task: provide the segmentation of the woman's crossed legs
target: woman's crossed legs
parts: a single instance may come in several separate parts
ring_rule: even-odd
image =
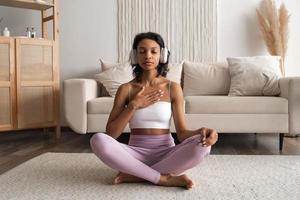
[[[97,156],[101,160],[110,167],[121,172],[115,179],[115,183],[122,182],[122,178],[126,177],[126,174],[131,175],[132,181],[139,181],[146,180],[159,185],[179,186],[183,186],[188,188],[192,187],[193,183],[186,175],[174,176],[180,174],[189,169],[199,164],[210,151],[211,147],[205,147],[200,144],[200,135],[196,135],[188,138],[178,145],[164,148],[164,153],[161,158],[156,160],[145,155],[132,146],[120,143],[115,139],[104,133],[96,133],[91,139],[91,146],[93,151]],[[151,159],[153,164],[150,165],[144,164]],[[151,152],[152,145],[148,148]]]

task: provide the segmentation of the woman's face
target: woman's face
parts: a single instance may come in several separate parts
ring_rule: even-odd
[[[137,47],[137,60],[139,65],[145,70],[151,70],[156,69],[159,63],[160,55],[160,48],[159,44],[155,41],[150,39],[142,39],[144,40],[140,41]]]

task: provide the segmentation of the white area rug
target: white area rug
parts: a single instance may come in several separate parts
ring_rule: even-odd
[[[214,199],[218,200],[249,199],[279,200],[286,199],[300,199],[300,156],[292,156],[268,155],[264,156],[250,155],[211,155],[201,164],[187,172],[198,185],[191,190],[186,190],[178,188],[161,187],[146,183],[132,184],[111,185],[112,178],[116,175],[116,171],[112,170],[104,165],[96,156],[90,153],[47,153],[26,162],[19,166],[5,173],[0,176],[0,199],[56,199],[82,199],[86,200],[91,199],[97,199],[102,200],[109,199],[118,200],[122,199],[139,200],[157,199],[161,200],[204,199],[210,200]]]

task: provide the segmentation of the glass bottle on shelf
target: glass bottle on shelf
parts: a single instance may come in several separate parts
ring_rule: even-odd
[[[35,38],[36,36],[36,30],[35,32],[34,27],[32,27],[31,32],[31,38]]]
[[[26,36],[29,38],[31,38],[31,32],[28,26],[26,29]]]

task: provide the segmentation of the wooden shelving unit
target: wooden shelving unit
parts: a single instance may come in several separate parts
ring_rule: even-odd
[[[0,3],[0,5],[4,6],[15,7],[28,9],[39,10],[46,10],[50,8],[54,7],[54,4],[48,3],[48,2],[44,4],[45,3],[37,3],[36,1],[32,0],[1,0]]]
[[[5,6],[36,10],[41,11],[42,38],[8,37],[4,37],[0,36],[0,131],[4,131],[37,128],[44,128],[45,130],[50,127],[55,127],[55,134],[56,138],[60,138],[60,119],[59,115],[60,111],[59,96],[60,91],[59,84],[59,54],[58,50],[59,45],[58,12],[58,0],[53,0],[49,3],[38,3],[33,0],[0,0],[0,6]],[[47,22],[53,22],[53,38],[49,40]]]

